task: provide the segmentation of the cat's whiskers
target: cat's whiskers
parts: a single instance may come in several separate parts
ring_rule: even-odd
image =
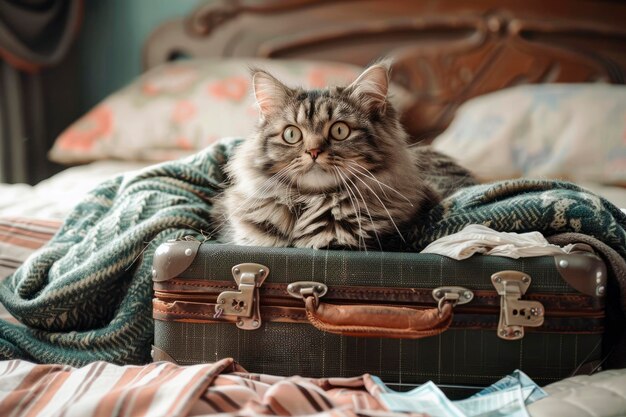
[[[344,184],[354,210],[357,218],[357,223],[359,228],[358,235],[358,247],[359,251],[362,245],[365,252],[367,252],[366,234],[363,230],[362,225],[363,220],[362,217],[363,215],[360,202],[356,195],[345,179],[341,178],[342,183]]]
[[[384,203],[381,199],[376,193],[361,177],[358,172],[354,170],[350,170],[350,168],[346,167],[351,172],[353,173],[354,177],[363,183],[370,191],[379,202],[387,214],[387,215],[397,232],[402,241],[405,242],[405,240],[389,211]]]
[[[359,164],[355,161],[351,160],[344,160],[353,165],[353,168],[364,170],[363,174],[367,173],[367,176],[371,178],[378,183],[379,186],[385,197],[388,198],[386,194],[382,188],[383,186],[388,189],[396,193],[400,197],[407,201],[412,207],[413,205],[410,199],[409,199],[404,195],[401,192],[376,178],[374,174],[366,168]]]
[[[382,249],[382,245],[379,238],[377,230],[376,225],[372,217],[366,201],[363,195],[358,187],[347,174],[343,173],[339,169],[341,176],[351,183],[356,191],[360,196],[363,203],[368,216],[372,225],[375,236],[380,248]],[[355,196],[356,198],[356,193]]]
[[[361,220],[362,222],[362,215],[360,205],[357,199],[358,211],[355,204],[356,194],[354,200],[352,196],[354,194],[346,182],[342,177],[338,167],[332,166],[333,170],[333,174],[336,174],[339,184],[340,190],[342,182],[345,186],[346,192],[349,198],[357,219],[357,223],[359,228],[358,239],[358,248],[360,251],[362,241],[363,245],[363,249],[367,252],[367,246],[363,234]]]
[[[363,173],[363,174],[373,178],[374,181],[378,183],[378,187],[380,188],[381,192],[385,198],[386,199],[388,200],[389,198],[382,186],[380,182],[372,175],[369,175],[365,173]],[[350,166],[346,166],[347,170],[353,173],[353,170],[357,169],[361,166],[357,167],[356,165],[352,165]],[[349,163],[353,162],[354,161],[349,160],[345,161]]]

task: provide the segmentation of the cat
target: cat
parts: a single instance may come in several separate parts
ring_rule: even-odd
[[[385,62],[369,66],[350,86],[311,90],[287,87],[266,71],[253,68],[252,83],[261,118],[256,133],[239,145],[225,168],[229,179],[224,192],[215,204],[216,222],[220,224],[222,241],[242,245],[315,248],[378,249],[386,251],[385,242],[404,238],[411,224],[416,223],[426,210],[457,189],[476,183],[470,172],[456,164],[452,159],[424,146],[410,146],[408,139],[388,98],[390,67]]]

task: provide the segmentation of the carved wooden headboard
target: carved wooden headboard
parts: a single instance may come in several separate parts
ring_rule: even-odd
[[[403,117],[405,125],[415,138],[428,138],[445,128],[459,105],[471,97],[522,83],[571,82],[606,82],[624,84],[626,77],[626,3],[616,1],[570,0],[528,0],[524,1],[486,0],[233,0],[213,1],[198,8],[188,17],[167,22],[152,33],[144,49],[144,68],[182,57],[249,57],[322,59],[365,65],[383,56],[394,59],[393,79],[414,93],[415,104]]]

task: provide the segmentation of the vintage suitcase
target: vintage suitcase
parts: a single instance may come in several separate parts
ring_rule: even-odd
[[[155,334],[153,356],[154,360],[171,360],[184,365],[213,361],[232,356],[250,372],[317,377],[351,376],[372,373],[397,390],[430,380],[441,385],[482,387],[519,368],[540,384],[598,369],[603,356],[604,297],[607,277],[605,264],[594,254],[583,250],[564,256],[515,259],[479,255],[460,262],[440,255],[390,252],[363,252],[236,246],[184,240],[165,243],[156,250],[153,273]]]

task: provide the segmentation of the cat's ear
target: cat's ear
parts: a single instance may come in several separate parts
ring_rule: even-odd
[[[267,72],[260,70],[252,70],[252,81],[255,98],[260,110],[262,117],[266,117],[277,110],[283,107],[284,102],[291,90]]]
[[[367,108],[377,110],[381,112],[385,111],[386,100],[389,86],[389,66],[383,62],[369,67],[351,84],[347,88],[351,95],[360,100]]]

